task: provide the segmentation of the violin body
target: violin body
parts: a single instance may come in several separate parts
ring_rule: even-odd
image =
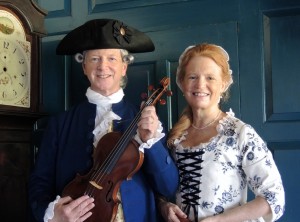
[[[120,155],[117,159],[107,159],[107,157],[114,156],[110,152],[114,152],[114,148],[123,134],[116,132],[110,132],[102,137],[97,146],[94,153],[94,165],[87,175],[77,175],[74,180],[69,183],[63,190],[63,196],[69,196],[74,199],[84,195],[88,195],[94,198],[95,207],[91,211],[93,215],[86,220],[88,222],[105,222],[114,221],[120,201],[117,196],[122,180],[128,180],[138,171],[142,164],[144,158],[143,153],[139,151],[137,142],[135,140],[131,140],[124,151]],[[115,161],[115,164],[107,168],[102,164],[110,164]]]

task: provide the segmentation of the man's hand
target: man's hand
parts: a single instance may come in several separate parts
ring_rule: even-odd
[[[153,106],[147,106],[142,111],[140,119],[138,123],[138,130],[140,137],[143,142],[145,142],[150,139],[155,137],[159,124],[158,116],[157,116],[155,107]]]
[[[54,208],[54,217],[48,222],[82,222],[92,215],[93,214],[89,211],[96,205],[93,203],[95,199],[88,197],[90,196],[83,196],[74,200],[70,197],[64,197],[59,199]]]

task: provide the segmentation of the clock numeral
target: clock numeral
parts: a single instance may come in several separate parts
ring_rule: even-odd
[[[22,78],[23,77],[26,77],[27,74],[28,73],[25,72],[21,73]]]
[[[3,91],[2,93],[2,97],[4,100],[7,96],[7,93]]]
[[[3,43],[3,47],[4,49],[8,49],[9,47],[9,42],[4,41]]]
[[[19,83],[19,84],[23,89],[24,87],[24,83]]]
[[[3,43],[3,48],[8,50],[10,45],[10,43],[5,41]],[[14,48],[13,52],[11,53],[15,54],[17,50],[17,48]]]
[[[3,91],[1,95],[2,98],[4,99],[8,98],[8,93],[5,91]],[[16,97],[18,94],[18,92],[17,91],[13,89],[12,91],[13,92],[9,94],[14,94],[12,95]]]
[[[20,61],[19,59],[19,64],[24,64],[25,62],[24,58],[23,60],[22,58]]]

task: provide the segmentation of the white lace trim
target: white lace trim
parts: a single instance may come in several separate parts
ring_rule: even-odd
[[[162,133],[163,129],[161,122],[159,122],[159,124],[156,134],[157,135],[153,138],[152,138],[145,142],[142,142],[142,141],[138,132],[138,130],[135,136],[134,137],[135,140],[140,144],[139,149],[142,152],[144,152],[144,149],[150,149],[154,143],[155,144],[158,141],[165,136],[165,133]]]
[[[49,203],[48,207],[45,212],[44,218],[44,222],[49,222],[47,221],[53,219],[54,215],[54,207],[56,203],[57,203],[60,198],[59,194],[54,201]]]
[[[108,131],[113,120],[121,120],[121,118],[111,110],[112,104],[120,102],[124,96],[124,93],[122,87],[120,90],[113,94],[107,97],[100,94],[94,91],[89,87],[87,90],[86,95],[88,99],[89,102],[97,105],[95,121],[95,128],[93,131],[94,136],[94,140],[93,145],[96,147],[99,141]]]
[[[225,113],[228,115],[228,116],[226,116],[219,120],[219,123],[217,126],[216,128],[218,132],[224,131],[223,130],[223,125],[221,124],[220,123],[222,123],[228,119],[228,117],[229,116],[233,117],[235,116],[235,114],[232,110],[231,107],[228,112]],[[186,140],[186,135],[189,133],[186,131],[184,131],[181,137],[177,139],[174,140],[174,145],[180,147],[181,147],[180,143],[185,140]],[[209,142],[200,144],[195,148],[198,148],[202,146],[204,146],[208,143],[211,142],[210,140]]]

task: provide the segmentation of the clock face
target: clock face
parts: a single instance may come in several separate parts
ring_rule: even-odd
[[[0,105],[8,105],[22,107],[30,107],[30,44],[27,42],[22,42],[22,41],[0,38]]]

